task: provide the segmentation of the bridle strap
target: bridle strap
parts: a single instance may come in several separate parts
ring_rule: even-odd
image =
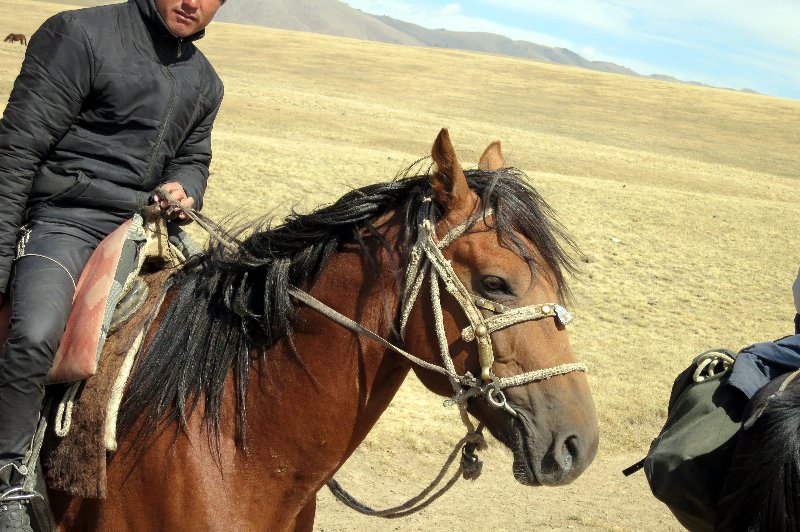
[[[438,288],[434,286],[434,279],[441,279],[446,289],[457,301],[464,312],[470,324],[461,334],[466,341],[476,341],[481,372],[480,379],[484,383],[497,381],[491,370],[494,362],[494,356],[490,333],[522,322],[552,317],[558,319],[562,326],[572,321],[572,316],[563,306],[553,303],[549,303],[509,309],[503,305],[472,295],[455,273],[449,260],[444,257],[442,250],[459,237],[464,235],[474,223],[481,219],[485,219],[493,214],[492,208],[471,217],[465,222],[453,228],[438,242],[434,241],[435,227],[428,217],[420,225],[417,243],[412,251],[412,257],[407,271],[400,331],[403,338],[406,324],[424,278],[429,270],[431,275],[431,289]],[[568,364],[563,366],[570,369],[566,372],[587,370],[585,364]],[[479,308],[490,310],[499,314],[485,319]],[[442,356],[446,366],[449,358],[449,351],[443,349]],[[443,335],[443,329],[438,334]],[[434,301],[434,307],[438,304]]]
[[[572,316],[565,308],[557,304],[546,303],[546,304],[533,305],[499,311],[495,310],[498,314],[490,317],[483,320],[483,324],[486,328],[489,334],[516,324],[527,321],[542,319],[548,317],[553,317],[558,320],[561,325],[566,325],[572,321]],[[462,339],[468,342],[473,341],[475,337],[475,327],[471,325],[465,328],[462,332]]]
[[[353,332],[366,336],[420,366],[448,377],[455,394],[445,404],[459,404],[462,419],[471,431],[472,424],[466,413],[466,402],[470,397],[483,396],[492,404],[516,416],[516,411],[507,404],[502,390],[577,371],[588,371],[585,363],[569,363],[502,378],[495,376],[491,370],[494,360],[490,333],[522,322],[552,317],[565,325],[573,319],[568,311],[560,305],[552,303],[513,308],[473,296],[462,283],[441,250],[467,232],[474,222],[492,215],[489,208],[450,230],[440,242],[434,240],[435,229],[431,220],[425,219],[420,225],[418,239],[411,252],[402,299],[400,333],[404,338],[407,322],[425,278],[430,273],[431,301],[443,367],[428,362],[400,348],[377,334],[326,305],[307,293],[295,287],[290,287],[289,294],[318,312]],[[481,373],[480,378],[473,377],[469,372],[462,376],[458,375],[450,353],[445,332],[440,293],[440,280],[462,308],[470,324],[462,333],[464,340],[477,342]],[[498,313],[488,318],[484,317],[481,308]]]
[[[451,376],[444,368],[428,362],[396,346],[376,333],[342,314],[320,301],[308,293],[293,286],[289,286],[288,292],[291,296],[326,317],[338,324],[356,333],[367,337],[387,348],[405,357],[413,363],[427,369],[447,376]]]

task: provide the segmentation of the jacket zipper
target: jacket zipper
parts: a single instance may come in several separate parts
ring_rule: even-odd
[[[182,54],[183,42],[183,38],[179,38],[178,41],[176,58],[179,59],[181,58]]]
[[[162,74],[170,81],[170,95],[168,109],[163,119],[155,145],[150,155],[150,158],[145,176],[150,179],[156,161],[157,155],[161,148],[161,144],[165,136],[167,128],[172,116],[176,99],[176,85],[174,76],[166,65],[161,65]]]

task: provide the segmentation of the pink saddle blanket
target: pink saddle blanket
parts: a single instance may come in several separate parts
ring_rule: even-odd
[[[102,241],[91,257],[84,269],[77,285],[72,308],[65,331],[56,353],[53,365],[48,375],[48,383],[72,382],[85,379],[97,372],[97,362],[105,340],[110,314],[118,301],[120,295],[112,296],[112,288],[118,275],[120,259],[132,220],[128,220]],[[5,344],[9,331],[9,323],[12,304],[11,300],[5,300],[0,310],[0,356],[5,348]]]

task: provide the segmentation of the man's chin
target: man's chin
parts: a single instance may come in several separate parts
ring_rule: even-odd
[[[174,21],[170,21],[168,26],[172,34],[180,38],[185,38],[191,36],[199,31],[199,24],[188,24],[181,22]]]

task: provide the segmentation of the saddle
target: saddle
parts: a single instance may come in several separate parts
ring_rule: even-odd
[[[151,324],[160,309],[165,297],[164,284],[186,258],[201,251],[187,234],[165,223],[157,206],[145,208],[107,237],[97,248],[84,269],[78,282],[71,312],[48,379],[48,396],[57,399],[63,394],[57,413],[46,406],[34,444],[26,463],[34,465],[38,456],[44,466],[48,486],[82,497],[100,498],[105,496],[105,463],[107,450],[116,450],[116,412],[135,358]],[[32,491],[39,481],[31,475],[25,489]],[[8,312],[8,304],[0,312]],[[0,326],[0,341],[4,332]]]
[[[187,235],[180,230],[166,224],[156,206],[149,206],[136,214],[104,239],[94,252],[84,269],[77,284],[68,321],[47,379],[48,384],[67,383],[81,381],[93,375],[97,370],[97,366],[107,335],[127,321],[147,297],[147,287],[139,278],[140,273],[178,267],[187,257],[200,251]],[[0,310],[0,357],[8,335],[13,294],[9,294]]]
[[[169,228],[155,205],[142,210],[103,240],[93,254],[83,271],[77,285],[71,312],[48,378],[49,384],[79,381],[94,375],[107,335],[124,323],[140,308],[147,296],[147,286],[139,277],[140,273],[176,267],[183,263],[185,250],[179,249],[169,241]]]

